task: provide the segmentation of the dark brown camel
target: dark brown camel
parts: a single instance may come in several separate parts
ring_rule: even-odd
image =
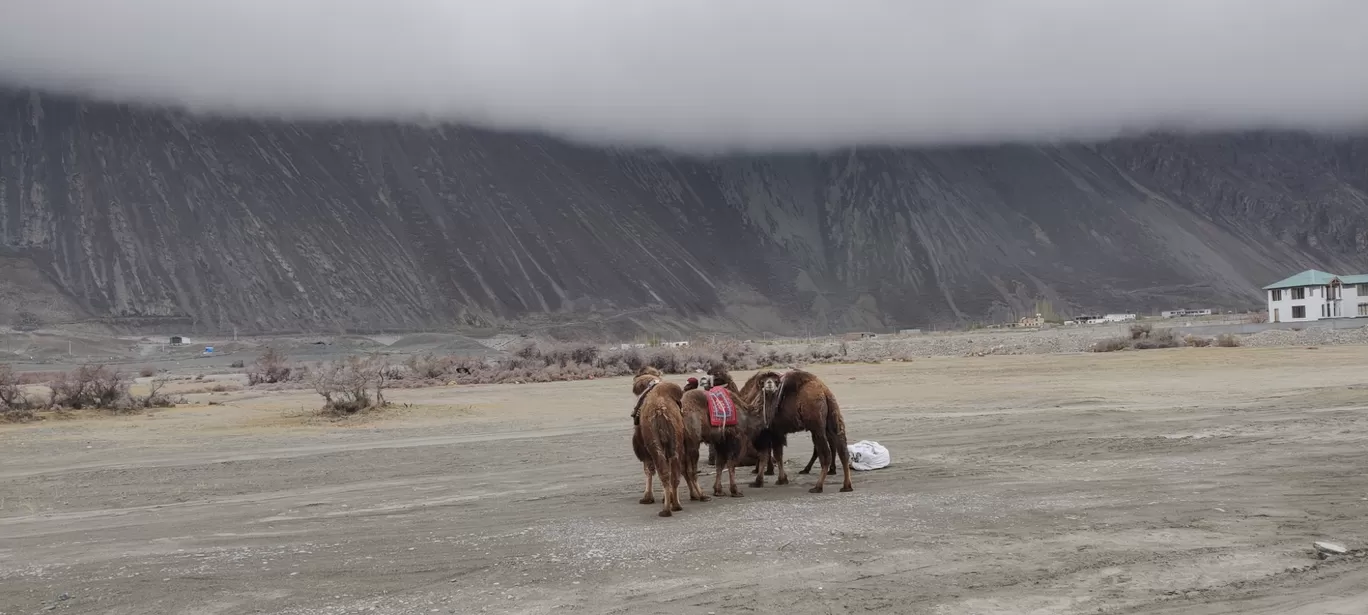
[[[808,491],[815,493],[822,492],[826,476],[833,473],[836,459],[844,466],[844,479],[841,492],[852,491],[851,473],[844,421],[837,402],[829,388],[815,375],[802,370],[792,370],[775,380],[775,372],[761,372],[752,377],[746,388],[758,379],[763,390],[772,390],[777,387],[777,395],[766,397],[767,427],[757,435],[754,445],[762,461],[771,458],[778,471],[777,485],[787,484],[788,480],[782,461],[782,453],[787,434],[807,430],[812,436],[814,452],[820,459],[821,467],[816,485]],[[761,487],[765,483],[757,465],[757,475],[752,486]]]
[[[730,496],[743,497],[735,482],[735,468],[744,453],[751,449],[750,442],[764,425],[756,399],[748,398],[738,390],[723,370],[721,378],[717,372],[699,379],[704,383],[712,381],[727,387],[737,411],[737,425],[714,427],[711,423],[707,390],[700,386],[685,392],[681,404],[685,421],[686,440],[708,444],[710,451],[710,462],[716,466],[713,492],[716,497],[725,495],[721,487],[721,475],[725,471],[729,476]],[[691,467],[696,473],[697,459],[697,447],[690,442],[688,451],[692,453]]]
[[[665,497],[666,510],[682,510],[678,500],[677,492],[680,475],[684,475],[689,487],[691,500],[705,501],[709,499],[697,485],[696,476],[685,471],[688,439],[683,432],[683,418],[679,405],[683,392],[678,385],[664,381],[661,372],[649,366],[640,369],[633,381],[633,393],[639,396],[633,412],[634,424],[633,451],[642,464],[646,480],[644,497],[639,501],[644,504],[653,504],[652,480],[655,473],[660,474]],[[692,446],[696,462],[698,445],[696,439]],[[660,516],[671,516],[665,512]]]

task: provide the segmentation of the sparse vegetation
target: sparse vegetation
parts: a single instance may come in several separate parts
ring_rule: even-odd
[[[1129,349],[1140,350],[1179,347],[1189,343],[1169,329],[1154,330],[1150,324],[1138,323],[1130,326],[1129,337],[1120,337],[1107,339],[1096,342],[1091,349],[1094,352],[1113,352]]]
[[[31,419],[36,406],[40,405],[26,395],[22,378],[8,365],[0,365],[0,422],[22,421]]]
[[[14,323],[12,327],[15,331],[24,332],[29,332],[37,330],[43,326],[42,320],[35,313],[28,311],[19,311],[16,315]]]
[[[1189,335],[1184,338],[1186,345],[1193,347],[1207,347],[1214,343],[1212,339],[1200,336]]]
[[[248,373],[248,379],[249,385],[270,384],[289,382],[292,378],[299,379],[303,376],[302,370],[289,366],[285,356],[274,349],[268,347],[263,355],[256,360]]]
[[[169,382],[169,378],[163,377],[153,378],[149,383],[149,390],[146,396],[135,400],[137,406],[145,408],[163,408],[174,407],[179,401],[183,404],[183,400],[175,400],[164,394],[162,391]]]
[[[234,360],[230,365],[231,368],[240,369],[245,367],[244,361],[240,360]]]
[[[1162,348],[1171,348],[1183,346],[1196,347],[1207,347],[1211,346],[1230,347],[1240,346],[1239,338],[1231,334],[1223,334],[1213,338],[1195,335],[1179,336],[1169,329],[1154,330],[1149,324],[1135,324],[1130,327],[1129,338],[1121,337],[1107,339],[1096,342],[1091,349],[1094,352],[1112,352],[1130,349],[1139,350]]]
[[[131,408],[130,382],[125,374],[102,365],[83,365],[70,372],[64,373],[50,383],[51,395],[49,406],[58,408],[81,409],[125,410]]]
[[[143,367],[139,372],[140,377],[151,377],[156,374],[156,370],[151,367]]]
[[[384,356],[376,354],[365,357],[350,356],[342,360],[320,364],[311,372],[310,381],[317,393],[324,398],[323,413],[335,415],[349,415],[385,407],[384,391],[395,373]]]

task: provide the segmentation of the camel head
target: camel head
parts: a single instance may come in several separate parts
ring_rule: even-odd
[[[761,390],[767,395],[772,395],[778,392],[780,388],[780,379],[777,377],[765,377],[761,383]]]
[[[660,371],[650,366],[646,366],[639,370],[633,380],[632,386],[633,394],[640,396],[653,384],[661,381],[663,377]]]
[[[712,375],[704,374],[698,377],[699,388],[700,388],[706,391],[712,389],[714,385],[714,381]]]

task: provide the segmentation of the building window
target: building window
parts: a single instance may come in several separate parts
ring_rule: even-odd
[[[1356,290],[1357,294],[1360,296],[1368,296],[1368,284],[1358,284]]]
[[[1305,306],[1292,306],[1292,318],[1297,319],[1304,319],[1306,316],[1306,310]]]
[[[1291,289],[1291,298],[1295,300],[1302,299],[1306,298],[1306,291],[1305,287],[1299,287]]]
[[[1324,318],[1329,317],[1329,304],[1321,304],[1321,317]]]
[[[1271,291],[1271,297],[1272,301],[1282,301],[1282,289],[1275,289]]]
[[[1357,315],[1360,317],[1368,317],[1368,303],[1359,303],[1358,306],[1358,311]]]

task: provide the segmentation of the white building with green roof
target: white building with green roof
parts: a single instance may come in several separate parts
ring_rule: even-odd
[[[1296,322],[1338,318],[1368,317],[1368,275],[1339,275],[1317,270],[1307,270],[1265,287],[1269,320],[1273,322]]]

